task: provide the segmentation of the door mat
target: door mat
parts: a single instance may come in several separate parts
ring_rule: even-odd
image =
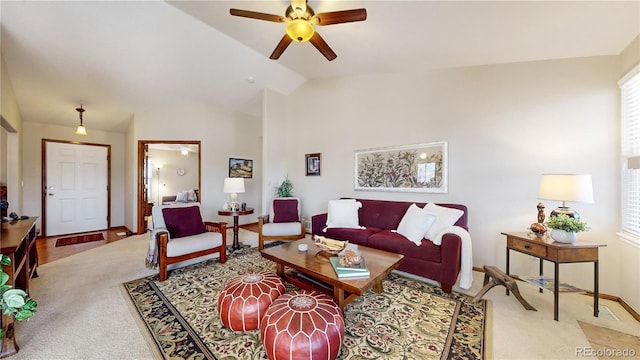
[[[62,238],[57,239],[56,243],[56,247],[82,243],[95,241],[104,240],[103,233],[94,233],[96,234],[91,234],[75,236]]]

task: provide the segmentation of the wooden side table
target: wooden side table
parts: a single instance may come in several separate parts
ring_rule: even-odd
[[[594,289],[593,293],[594,301],[594,316],[598,317],[599,282],[598,284],[598,249],[607,245],[588,243],[580,240],[573,244],[568,244],[556,242],[549,238],[539,237],[533,234],[529,234],[525,232],[503,232],[507,239],[506,254],[506,272],[509,276],[510,256],[510,250],[514,250],[525,254],[539,258],[539,275],[543,276],[543,259],[554,263],[554,320],[558,321],[559,281],[559,264],[565,263],[594,262]],[[510,293],[507,288],[507,295]]]
[[[228,210],[219,210],[218,214],[222,216],[233,216],[233,244],[230,248],[231,251],[235,251],[244,248],[249,247],[249,245],[245,245],[240,243],[238,237],[239,230],[239,226],[238,219],[239,221],[239,216],[252,214],[255,210],[252,208],[246,208],[246,210],[240,210],[236,211]]]

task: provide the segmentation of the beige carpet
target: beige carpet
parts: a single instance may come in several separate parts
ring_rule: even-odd
[[[38,272],[41,276],[32,281],[32,295],[39,303],[38,312],[30,321],[17,323],[16,337],[21,350],[12,359],[153,359],[152,354],[128,307],[121,290],[121,283],[155,273],[145,268],[144,262],[148,241],[147,235],[137,235],[40,266]],[[600,305],[606,305],[619,320],[606,317],[596,318],[592,316],[592,298],[577,294],[562,294],[560,298],[560,322],[553,321],[553,295],[547,292],[541,294],[532,286],[518,283],[523,297],[536,308],[538,312],[526,311],[513,296],[505,296],[503,288],[497,287],[488,292],[484,298],[492,301],[493,311],[493,355],[495,359],[576,359],[576,348],[591,346],[577,321],[605,327],[635,336],[640,336],[640,324],[615,302],[602,300]],[[241,242],[256,246],[257,234],[240,229]],[[482,274],[474,272],[474,287],[465,293],[473,295],[482,288]]]

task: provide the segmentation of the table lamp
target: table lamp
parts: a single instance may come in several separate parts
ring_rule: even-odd
[[[225,178],[224,183],[224,193],[229,193],[229,204],[231,209],[235,211],[239,209],[238,203],[237,198],[238,200],[238,193],[245,193],[244,178]]]
[[[580,215],[575,211],[566,205],[566,202],[575,202],[594,203],[591,175],[579,174],[543,174],[541,177],[538,198],[543,199],[561,201],[561,205],[556,209],[551,212],[550,216],[556,216],[560,214],[564,214],[575,219],[580,219]]]

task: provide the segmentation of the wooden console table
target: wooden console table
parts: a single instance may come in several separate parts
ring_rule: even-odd
[[[2,223],[1,240],[1,253],[8,256],[11,260],[11,264],[7,266],[3,266],[3,271],[9,275],[9,279],[8,284],[15,288],[21,289],[28,293],[30,281],[31,277],[37,276],[36,272],[38,264],[38,260],[36,244],[37,232],[35,225],[38,217],[31,217],[27,219]],[[14,324],[14,318],[3,315],[1,323],[6,336],[2,340],[2,346],[0,350],[0,358],[4,357],[17,353],[19,349],[15,341]]]
[[[593,293],[594,301],[594,316],[598,317],[599,280],[598,269],[598,249],[607,245],[589,243],[578,240],[575,244],[569,244],[556,242],[549,238],[539,237],[523,232],[504,232],[500,234],[507,236],[506,257],[506,272],[509,276],[510,256],[510,250],[514,250],[525,254],[539,258],[539,275],[543,276],[543,259],[554,263],[554,320],[558,321],[559,281],[559,264],[565,263],[594,262],[594,289]],[[507,288],[507,295],[510,293]]]

